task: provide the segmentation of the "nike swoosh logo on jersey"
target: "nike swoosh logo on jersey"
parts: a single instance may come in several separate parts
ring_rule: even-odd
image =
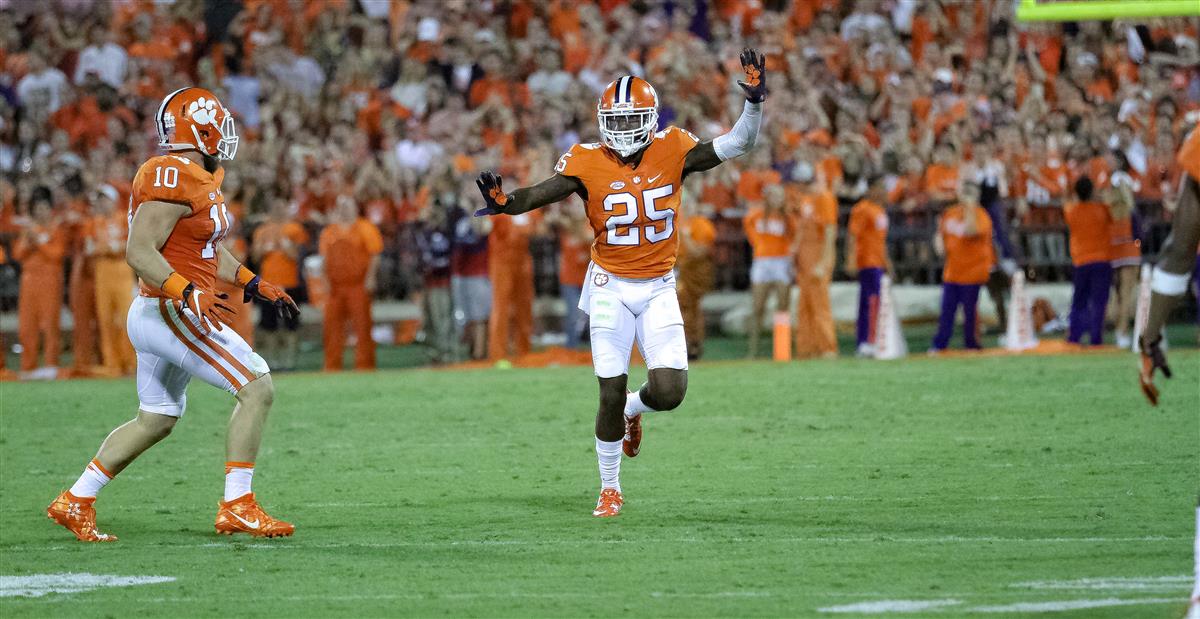
[[[660,174],[648,179],[647,183],[650,184],[654,183],[657,180],[662,176],[662,172]]]
[[[258,529],[260,524],[257,519],[253,521],[248,521],[241,517],[236,513],[230,512],[232,516],[242,523],[242,524],[251,529]]]

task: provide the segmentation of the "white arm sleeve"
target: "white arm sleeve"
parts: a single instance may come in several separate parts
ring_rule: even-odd
[[[743,112],[733,127],[729,132],[718,137],[713,140],[714,151],[722,162],[739,156],[749,151],[755,144],[760,128],[762,112],[762,103],[752,103],[748,101],[744,104]]]

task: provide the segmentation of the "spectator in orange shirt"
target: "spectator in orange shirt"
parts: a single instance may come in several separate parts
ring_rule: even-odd
[[[705,323],[701,303],[704,297],[714,286],[713,250],[716,239],[716,228],[712,222],[714,207],[706,202],[699,202],[692,213],[680,217],[680,249],[676,265],[677,281],[677,294],[683,320],[688,359],[695,360],[702,356],[705,331]]]
[[[834,195],[827,189],[817,186],[811,164],[801,161],[792,175],[796,183],[788,200],[793,211],[797,230],[793,251],[797,258],[796,280],[800,290],[796,327],[796,356],[800,358],[819,357],[832,358],[838,353],[830,302],[829,291],[834,267],[837,219],[837,204]]]
[[[108,184],[101,186],[92,197],[93,218],[89,223],[86,253],[93,262],[95,277],[95,300],[102,361],[101,374],[108,376],[118,376],[131,374],[136,366],[136,357],[126,332],[126,321],[128,310],[132,302],[135,280],[133,272],[125,260],[125,247],[128,234],[127,212],[116,208],[119,192]]]
[[[736,188],[736,194],[744,208],[751,208],[758,205],[763,199],[764,188],[771,185],[779,184],[782,179],[781,175],[770,167],[770,159],[769,150],[765,149],[751,151],[751,159],[747,168],[741,171]]]
[[[566,207],[560,204],[559,209],[548,218],[548,223],[556,229],[559,246],[559,274],[560,294],[565,306],[563,325],[566,347],[574,349],[580,346],[582,334],[588,325],[586,315],[578,306],[590,259],[590,250],[593,237],[585,212],[572,204]]]
[[[468,99],[471,108],[477,108],[485,104],[493,97],[497,97],[503,107],[508,108],[515,106],[526,107],[529,101],[529,91],[524,82],[510,77],[502,59],[499,53],[493,51],[486,54],[480,62],[480,66],[483,72],[483,76],[473,82],[470,87]]]
[[[322,231],[319,238],[319,252],[322,258],[329,287],[329,297],[325,306],[324,329],[324,370],[329,371],[342,370],[347,321],[351,324],[356,335],[355,369],[375,369],[375,345],[371,336],[371,297],[376,287],[376,271],[384,242],[377,228],[359,215],[357,205],[353,198],[344,195],[337,198],[331,221]]]
[[[1077,201],[1064,205],[1064,214],[1069,234],[1069,249],[1073,267],[1073,289],[1071,309],[1069,317],[1068,342],[1079,344],[1085,334],[1089,335],[1091,345],[1102,344],[1105,312],[1112,280],[1112,266],[1110,260],[1110,228],[1112,220],[1108,207],[1101,203],[1092,201],[1094,186],[1092,180],[1086,176],[1081,176],[1075,183],[1074,190]]]
[[[70,270],[67,283],[69,306],[72,317],[71,348],[72,356],[72,374],[76,376],[88,376],[94,370],[100,357],[95,295],[96,287],[93,259],[85,252],[91,217],[88,203],[84,200],[82,180],[79,176],[73,175],[64,181],[64,189],[71,197],[59,208],[59,216],[68,238]]]
[[[977,185],[964,182],[959,191],[959,202],[946,210],[939,221],[939,234],[935,239],[935,248],[946,258],[943,273],[943,293],[939,323],[930,352],[936,353],[947,348],[952,335],[956,315],[960,306],[963,310],[964,324],[964,348],[976,350],[981,348],[977,338],[976,310],[980,288],[987,282],[994,259],[992,244],[992,224],[987,212],[979,203],[980,191]]]
[[[926,170],[923,179],[923,188],[932,200],[944,202],[953,200],[959,183],[959,177],[958,164],[955,160],[954,148],[948,144],[944,143],[935,148],[933,162]]]
[[[309,237],[303,226],[290,218],[288,201],[276,197],[271,205],[267,221],[258,226],[253,235],[251,253],[258,266],[261,277],[280,286],[295,299],[302,300],[304,296],[301,284],[299,259],[301,248],[309,242]],[[299,316],[281,318],[273,306],[260,300],[259,347],[271,367],[282,370],[294,369],[297,361]]]
[[[866,197],[855,205],[851,211],[848,223],[845,254],[846,272],[852,276],[857,275],[860,287],[856,331],[856,354],[860,356],[873,356],[875,349],[875,328],[882,277],[885,271],[891,270],[886,243],[888,228],[888,216],[883,206],[887,192],[882,176],[872,180]]]
[[[775,298],[775,312],[784,312],[788,310],[793,261],[791,246],[796,236],[796,228],[793,220],[786,211],[786,192],[780,184],[774,184],[764,188],[764,205],[749,210],[743,220],[743,228],[752,250],[750,277],[752,296],[752,309],[747,326],[749,338],[749,358],[757,358],[759,341],[763,325],[763,319],[768,299]]]
[[[66,254],[68,241],[65,230],[54,220],[51,206],[52,196],[49,189],[40,186],[32,192],[30,206],[32,220],[22,230],[14,245],[13,257],[22,266],[18,299],[18,340],[22,347],[21,370],[24,377],[39,378],[54,378],[57,374],[60,351],[60,315],[63,298],[63,259]],[[34,374],[40,350],[44,357],[45,371]]]
[[[1138,215],[1134,207],[1134,194],[1136,183],[1129,173],[1128,164],[1118,150],[1115,157],[1120,161],[1120,166],[1110,177],[1109,186],[1102,191],[1102,200],[1108,207],[1112,220],[1109,229],[1109,259],[1113,269],[1113,279],[1116,298],[1115,335],[1118,347],[1128,349],[1132,343],[1129,328],[1133,319],[1136,301],[1136,293],[1141,261],[1141,248],[1136,220]]]

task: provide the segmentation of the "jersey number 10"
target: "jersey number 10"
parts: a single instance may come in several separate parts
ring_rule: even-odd
[[[661,209],[656,208],[655,201],[672,195],[674,191],[673,184],[660,187],[647,189],[642,192],[641,206],[633,194],[626,192],[611,194],[604,199],[603,206],[605,212],[614,212],[620,204],[625,207],[624,213],[611,215],[605,221],[607,245],[634,246],[641,244],[644,231],[645,241],[656,243],[672,237],[673,229],[674,209],[667,208]],[[654,223],[639,227],[631,225],[639,218],[639,208],[644,208],[645,216],[653,222],[665,222],[661,230]]]
[[[216,247],[227,233],[231,223],[230,218],[227,212],[225,202],[211,204],[209,211],[209,217],[213,221],[214,229],[201,251],[201,258],[210,260],[216,258]],[[154,187],[161,187],[174,188],[178,186],[179,174],[178,168],[170,166],[165,167],[160,166],[155,169]]]

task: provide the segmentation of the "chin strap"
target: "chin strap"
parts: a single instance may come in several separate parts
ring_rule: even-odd
[[[744,105],[743,112],[731,130],[713,140],[713,148],[719,159],[725,161],[739,156],[746,153],[755,145],[761,125],[762,103],[754,103],[747,101]]]

